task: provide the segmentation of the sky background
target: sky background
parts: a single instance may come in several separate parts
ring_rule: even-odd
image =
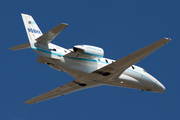
[[[82,0],[26,0],[2,0],[0,4],[0,19],[1,27],[0,31],[1,41],[0,54],[1,52],[0,62],[1,60],[0,69],[0,119],[3,120],[91,120],[95,119],[112,120],[129,120],[133,119],[142,120],[180,120],[180,103],[179,84],[180,86],[179,74],[180,64],[179,59],[180,43],[179,39],[180,23],[180,14],[179,0],[128,0],[92,0],[88,1]],[[121,58],[164,37],[172,38],[172,41],[136,64],[144,68],[149,73],[159,80],[166,88],[165,93],[140,92],[140,90],[108,86],[103,86],[84,90],[35,104],[29,105],[22,102],[67,83],[75,79],[65,73],[59,72],[45,65],[36,62],[38,55],[30,49],[16,51],[12,51],[7,48],[29,42],[20,13],[31,14],[43,33],[61,23],[67,23],[70,25],[51,42],[66,48],[73,48],[74,45],[80,45],[84,44],[97,46],[103,48],[105,52],[105,57],[116,60]]]

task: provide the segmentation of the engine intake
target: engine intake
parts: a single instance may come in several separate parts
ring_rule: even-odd
[[[93,46],[87,45],[77,45],[73,47],[74,52],[75,52],[85,57],[96,58],[102,58],[104,55],[104,50],[101,48]]]

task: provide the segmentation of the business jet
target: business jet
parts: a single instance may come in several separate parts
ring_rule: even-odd
[[[43,34],[34,20],[33,17],[27,14],[21,14],[29,40],[29,42],[24,44],[9,48],[9,49],[13,50],[17,50],[29,48],[33,49],[39,56],[37,60],[38,63],[42,63],[47,65],[59,71],[66,72],[74,78],[75,80],[68,83],[57,88],[40,95],[29,100],[25,101],[25,103],[30,104],[36,103],[42,101],[74,92],[80,90],[84,89],[98,86],[107,85],[122,87],[137,89],[154,92],[161,93],[165,91],[165,87],[155,78],[147,72],[142,68],[135,65],[134,64],[141,60],[159,48],[168,43],[168,42],[172,40],[168,38],[164,38],[143,48],[124,57],[116,61],[111,59],[105,58],[103,57],[104,53],[103,49],[99,47],[88,45],[76,45],[71,49],[67,49],[59,46],[52,43],[51,42],[60,32],[68,26],[65,22],[58,25],[49,31]]]

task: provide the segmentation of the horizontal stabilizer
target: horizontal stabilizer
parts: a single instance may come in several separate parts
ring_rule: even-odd
[[[60,24],[49,31],[44,34],[35,40],[39,43],[43,43],[47,44],[51,42],[60,32],[68,26],[68,24],[62,23]]]
[[[30,42],[19,45],[9,48],[11,50],[17,50],[30,48],[30,43],[28,43]]]

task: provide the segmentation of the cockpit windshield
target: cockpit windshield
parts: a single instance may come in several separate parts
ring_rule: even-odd
[[[134,65],[133,64],[132,69],[139,71],[141,71],[142,73],[142,71],[146,73],[147,73],[146,70],[145,70],[142,68],[138,66]]]
[[[144,69],[142,70],[146,73],[147,73]]]

